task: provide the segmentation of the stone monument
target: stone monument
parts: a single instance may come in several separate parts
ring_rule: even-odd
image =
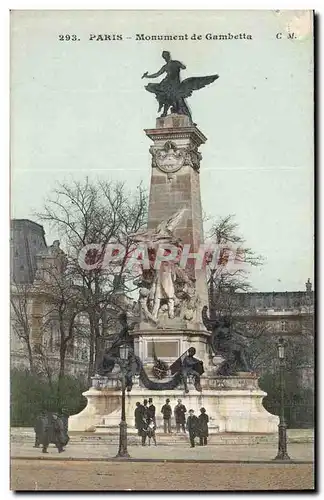
[[[152,158],[151,182],[148,215],[148,235],[138,235],[138,240],[146,244],[151,240],[151,255],[156,259],[159,246],[170,244],[179,248],[179,256],[177,264],[173,262],[162,262],[160,268],[152,273],[144,271],[142,287],[140,291],[143,304],[143,295],[147,296],[145,309],[152,302],[152,318],[144,317],[134,335],[136,354],[147,363],[153,363],[152,350],[154,341],[157,356],[162,358],[167,362],[173,362],[191,346],[195,348],[197,355],[204,363],[208,363],[208,350],[206,346],[210,335],[202,323],[201,308],[208,303],[206,275],[204,270],[195,268],[195,259],[189,256],[199,252],[203,239],[199,173],[201,156],[198,147],[206,141],[205,137],[186,115],[172,114],[156,119],[156,128],[145,130],[146,134],[153,142],[150,151]]]
[[[172,60],[169,52],[162,52],[166,63],[156,74],[144,73],[143,78],[154,78],[166,73],[166,77],[160,83],[147,85],[146,90],[154,93],[163,112],[156,120],[156,127],[144,130],[152,143],[149,150],[151,155],[151,180],[147,231],[132,236],[137,245],[147,251],[149,265],[142,265],[142,275],[139,282],[139,297],[138,302],[139,322],[126,334],[131,347],[133,378],[126,397],[126,412],[129,432],[136,432],[134,425],[134,412],[137,401],[152,398],[157,410],[157,424],[162,426],[160,410],[167,397],[173,406],[180,397],[187,408],[192,408],[197,412],[203,405],[210,418],[210,433],[223,432],[277,432],[278,418],[268,413],[262,405],[262,399],[266,394],[259,389],[256,375],[250,372],[245,364],[236,365],[230,359],[245,359],[239,347],[230,348],[232,337],[226,336],[227,342],[218,341],[219,325],[210,324],[207,312],[208,296],[206,275],[201,250],[204,241],[199,177],[202,157],[199,149],[207,140],[192,119],[186,100],[191,93],[215,81],[218,75],[180,80],[180,70],[186,68],[181,62]],[[79,414],[69,418],[69,429],[73,431],[95,431],[118,432],[121,408],[121,393],[118,361],[116,352],[111,351],[106,354],[106,370],[93,377],[93,385],[84,395],[88,401],[86,408]],[[230,367],[221,375],[220,368],[227,360]],[[235,372],[235,365],[242,371]],[[198,259],[202,265],[196,265]]]

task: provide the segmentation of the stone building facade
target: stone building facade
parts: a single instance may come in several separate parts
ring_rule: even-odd
[[[39,224],[27,219],[13,219],[11,222],[11,233],[10,237],[11,255],[11,283],[15,283],[19,284],[26,283],[33,283],[36,271],[36,258],[37,254],[45,250],[47,247],[44,228]]]
[[[301,362],[297,359],[295,364],[299,366],[300,380],[302,386],[314,389],[314,337],[315,333],[314,326],[314,302],[315,298],[310,279],[309,278],[305,284],[305,290],[301,291],[273,292],[259,292],[233,293],[230,300],[231,314],[235,322],[246,327],[247,331],[252,324],[251,333],[253,335],[253,326],[257,325],[257,334],[263,331],[265,335],[272,337],[275,342],[280,337],[289,340],[297,345],[304,343],[308,344],[309,357]],[[216,295],[213,302],[211,299],[211,304],[216,304],[219,299]],[[265,370],[269,367],[264,367]]]
[[[243,317],[247,319],[252,318],[257,318],[265,322],[269,328],[269,333],[276,335],[281,334],[285,336],[289,335],[296,336],[304,334],[308,330],[313,328],[314,304],[314,293],[311,289],[312,286],[309,279],[306,284],[307,289],[304,291],[282,292],[261,292],[239,293],[235,294],[238,307],[236,314],[238,318]]]
[[[27,344],[23,337],[29,337],[34,361],[40,371],[49,370],[54,377],[58,373],[59,365],[59,323],[56,313],[51,304],[51,298],[44,285],[50,277],[49,270],[55,269],[61,273],[64,254],[60,248],[58,242],[54,242],[52,246],[47,246],[43,227],[35,222],[25,219],[13,219],[11,223],[11,319],[10,338],[11,368],[28,368],[30,364]],[[85,377],[87,373],[88,349],[86,342],[79,336],[68,346],[66,360],[66,373],[71,375]],[[76,323],[78,330],[87,330],[87,319],[79,314]]]

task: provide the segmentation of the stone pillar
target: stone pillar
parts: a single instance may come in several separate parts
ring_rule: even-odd
[[[145,130],[146,134],[153,142],[150,148],[152,160],[151,182],[148,213],[148,230],[155,230],[162,221],[167,221],[178,212],[183,210],[182,216],[172,230],[173,235],[181,240],[182,244],[186,246],[187,253],[197,254],[204,242],[203,234],[202,213],[199,174],[201,155],[198,148],[208,139],[192,124],[187,116],[172,114],[156,120],[156,128]],[[210,334],[206,330],[202,322],[201,313],[203,306],[208,304],[206,272],[203,264],[196,269],[196,259],[187,259],[186,264],[180,266],[192,280],[192,285],[190,293],[192,301],[179,316],[171,318],[161,310],[159,314],[159,324],[155,325],[144,321],[132,333],[135,343],[135,351],[147,367],[151,366],[153,361],[151,351],[152,340],[155,342],[157,356],[170,364],[192,346],[196,348],[196,356],[204,362],[205,366],[209,363],[209,350],[207,346],[207,341]]]
[[[201,156],[199,146],[206,142],[206,138],[195,125],[190,124],[189,116],[172,114],[162,118],[156,118],[156,128],[145,130],[146,134],[153,142],[150,151],[152,158],[152,167],[148,217],[148,229],[155,229],[162,220],[166,220],[182,208],[186,209],[182,218],[174,231],[175,235],[180,238],[184,244],[190,244],[190,253],[197,253],[200,247],[204,243],[199,173]],[[205,269],[195,269],[195,263],[194,259],[188,259],[185,271],[195,280],[196,290],[200,300],[199,311],[195,323],[195,328],[204,330],[201,320],[201,310],[204,304],[208,304],[207,286]]]

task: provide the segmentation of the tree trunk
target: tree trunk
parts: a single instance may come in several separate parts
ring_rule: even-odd
[[[60,357],[59,376],[59,380],[63,378],[65,374],[65,366],[66,348],[66,344],[63,340],[63,343],[61,343],[60,350]]]
[[[62,404],[61,398],[62,390],[62,383],[65,373],[65,366],[66,350],[67,346],[66,339],[61,337],[63,336],[61,335],[60,356],[60,362],[58,378],[57,395],[57,403],[58,411]]]
[[[94,326],[93,315],[89,313],[90,333],[90,338],[89,355],[88,370],[87,381],[89,386],[91,386],[91,378],[93,375],[94,366],[95,352],[95,339],[96,341],[95,334],[95,330]]]
[[[30,344],[30,343],[29,339],[26,343],[27,345],[28,355],[30,370],[30,371],[33,375],[35,372],[35,370],[33,356],[32,348]]]
[[[61,406],[61,397],[62,381],[64,377],[65,373],[65,362],[67,346],[68,336],[66,339],[65,332],[65,327],[63,317],[61,317],[60,320],[60,351],[59,372],[58,376],[57,399],[57,403],[58,407]]]
[[[215,271],[211,270],[209,286],[209,316],[211,320],[215,319],[216,317],[215,297],[215,293],[214,278]]]
[[[98,361],[100,360],[101,352],[101,346],[100,323],[100,314],[98,314],[98,310],[96,308],[97,307],[100,294],[100,285],[98,280],[98,276],[96,274],[95,281],[95,292],[94,296],[95,300],[95,308],[93,315],[93,324],[95,337],[94,348],[95,346],[95,351],[94,355],[95,359],[94,362],[96,368],[98,365]]]
[[[100,328],[98,315],[96,315],[95,319],[95,323],[94,327],[95,331],[95,366],[97,367],[102,355],[102,341],[100,333]]]

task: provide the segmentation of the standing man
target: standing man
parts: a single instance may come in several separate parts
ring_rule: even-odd
[[[149,403],[148,410],[148,417],[150,421],[153,421],[155,428],[156,426],[156,409],[154,405],[153,404],[153,399],[151,398],[149,398],[148,403]]]
[[[70,440],[68,434],[68,424],[69,416],[68,412],[66,408],[62,408],[60,413],[59,417],[62,421],[64,429],[65,441],[64,447],[65,446],[66,446]]]
[[[34,447],[38,449],[41,443],[42,443],[43,435],[45,431],[47,424],[47,416],[45,411],[42,411],[40,415],[37,417],[34,425],[35,437],[35,443]]]
[[[57,414],[54,413],[52,416],[52,420],[53,430],[54,441],[59,453],[65,451],[64,447],[66,444],[66,437],[64,429],[64,425],[63,421],[59,418]]]
[[[138,435],[140,435],[141,436],[144,423],[143,414],[144,416],[144,407],[140,402],[136,402],[136,408],[134,412],[135,422],[135,426],[138,431]]]
[[[141,431],[142,445],[142,446],[146,446],[146,437],[148,436],[149,430],[149,424],[147,419],[145,418],[144,417]]]
[[[48,415],[48,420],[46,428],[43,436],[42,443],[43,447],[42,449],[42,453],[48,453],[47,449],[50,443],[54,443],[57,448],[59,453],[63,452],[66,440],[64,429],[64,425],[62,421],[55,412],[51,415],[52,416]]]
[[[200,409],[200,414],[198,418],[198,427],[199,431],[200,445],[207,445],[208,430],[208,426],[209,418],[204,407]]]
[[[175,418],[176,424],[176,432],[179,433],[180,431],[180,426],[185,434],[186,431],[185,426],[186,422],[186,418],[185,414],[187,410],[186,411],[186,407],[182,404],[182,400],[178,398],[177,404],[174,409]]]
[[[162,406],[161,412],[163,415],[164,429],[164,433],[172,433],[171,428],[171,420],[172,410],[170,404],[169,405],[170,401],[169,399],[166,399],[166,403]]]
[[[148,401],[149,400],[145,399],[143,401],[143,416],[146,420],[148,416]]]
[[[198,418],[194,415],[194,411],[195,410],[191,409],[189,411],[189,415],[187,421],[187,428],[189,433],[190,443],[192,448],[195,447],[195,437],[197,436],[198,426]]]

